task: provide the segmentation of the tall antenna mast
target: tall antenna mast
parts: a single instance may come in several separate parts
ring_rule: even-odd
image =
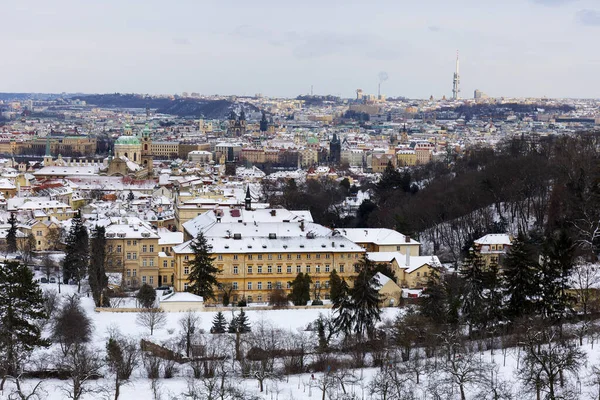
[[[457,49],[456,62],[456,67],[455,72],[453,76],[453,85],[452,96],[453,100],[458,100],[459,98],[460,89],[459,87],[460,83],[459,64],[459,53]]]

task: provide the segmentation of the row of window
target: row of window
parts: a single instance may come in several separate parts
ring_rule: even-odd
[[[320,273],[324,270],[325,273],[331,273],[331,268],[329,264],[325,264],[323,269],[320,265],[315,265],[314,273]],[[234,275],[239,274],[239,265],[232,265],[232,272]],[[247,274],[254,274],[254,265],[247,265]],[[256,265],[256,273],[261,275],[264,271],[262,265]],[[273,266],[267,265],[266,269],[266,273],[270,274],[273,273]],[[292,265],[286,265],[286,273],[291,274],[293,269]],[[284,266],[278,265],[276,267],[276,273],[281,274]],[[295,271],[297,274],[302,272],[302,265],[297,265]],[[311,266],[306,264],[304,273],[311,273]],[[344,273],[344,264],[339,264],[340,273]]]
[[[120,245],[115,246],[117,247],[113,247],[113,245],[109,245],[108,248],[108,253],[113,253],[114,249],[116,253],[122,253],[122,246]],[[146,253],[148,252],[153,253],[154,251],[154,245],[143,245],[142,248],[142,253]],[[134,252],[132,253],[126,253],[129,254],[138,254]]]
[[[255,255],[257,260],[263,260],[263,254],[247,254],[246,257],[247,260],[253,260]],[[330,253],[324,253],[325,259],[330,259],[331,255]],[[267,254],[267,260],[273,260],[273,254]],[[286,260],[292,260],[292,254],[286,254]],[[283,260],[283,255],[281,254],[277,254],[277,260]],[[309,254],[305,254],[305,259],[311,259],[313,255]],[[296,254],[296,260],[302,259],[302,254]],[[234,254],[233,257],[234,260],[238,260],[240,255]],[[344,259],[346,256],[343,252],[339,256],[340,259]],[[315,254],[315,259],[321,259],[321,254]],[[223,255],[218,255],[217,258],[219,261],[223,260]],[[359,254],[354,254],[354,258],[358,259]],[[353,258],[351,254],[347,258]]]
[[[271,281],[267,281],[265,286],[267,290],[273,290],[273,284]],[[263,282],[256,282],[256,290],[264,290]],[[247,282],[247,290],[254,290],[254,282]],[[239,290],[238,282],[232,282],[232,290]],[[282,282],[278,281],[274,285],[276,289],[280,289],[283,287]],[[314,288],[320,288],[322,283],[318,280],[314,284]],[[329,289],[329,281],[324,281],[324,287]],[[292,288],[290,282],[286,282],[286,289]]]

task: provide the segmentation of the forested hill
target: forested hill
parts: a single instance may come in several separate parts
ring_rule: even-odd
[[[600,250],[600,236],[596,233],[600,228],[600,152],[600,135],[592,133],[574,136],[548,137],[537,142],[524,139],[512,139],[493,149],[487,147],[471,148],[462,156],[450,163],[434,163],[417,170],[400,172],[389,168],[375,188],[375,206],[366,218],[367,226],[395,228],[404,233],[416,235],[442,248],[469,246],[470,242],[487,233],[537,231],[541,235],[548,235],[558,229],[565,230],[580,247],[592,253]]]
[[[128,108],[147,108],[154,109],[159,113],[169,114],[184,117],[192,117],[196,118],[203,117],[209,119],[226,119],[232,110],[238,108],[233,102],[226,100],[212,100],[184,98],[180,99],[158,98],[132,94],[116,94],[101,94],[78,96],[74,98],[86,101],[88,104],[101,107]],[[244,104],[244,109],[252,111],[256,110],[255,106],[248,104]]]

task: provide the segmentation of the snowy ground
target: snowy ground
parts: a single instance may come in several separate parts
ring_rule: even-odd
[[[168,313],[166,326],[158,330],[149,338],[147,329],[136,325],[136,313],[96,312],[91,298],[81,297],[81,304],[94,323],[93,346],[103,353],[109,331],[116,328],[122,333],[138,338],[146,337],[157,343],[173,338],[177,333],[180,313]],[[277,382],[266,381],[264,393],[260,394],[256,380],[238,378],[236,384],[247,393],[252,393],[265,399],[293,400],[314,398],[321,399],[323,393],[316,387],[324,374],[316,373],[313,380],[310,374],[293,375]],[[321,313],[328,315],[332,310],[323,309],[254,311],[248,308],[247,314],[253,326],[265,320],[278,328],[291,332],[302,330]],[[514,373],[517,363],[517,354],[513,350],[507,353],[505,367],[503,353],[497,349],[493,355],[488,352],[478,353],[482,361],[489,362],[494,361],[498,366],[499,378],[508,381],[516,398],[523,399],[535,398],[521,392]],[[600,345],[585,343],[582,348],[588,355],[586,367],[582,369],[577,380],[571,378],[571,384],[577,388],[581,387],[581,393],[574,398],[589,398],[593,394],[597,394],[597,389],[590,384],[590,370],[592,365],[600,364]],[[149,380],[142,369],[138,368],[134,373],[133,378],[121,391],[120,399],[153,399]],[[189,370],[182,370],[176,378],[159,380],[163,400],[185,399],[184,394],[187,390]],[[348,385],[347,392],[354,393],[358,399],[370,399],[368,385],[377,372],[376,367],[354,371],[357,378],[355,383]],[[57,380],[47,380],[42,383],[43,393],[42,398],[53,400],[69,398],[63,389],[68,382]],[[425,391],[427,385],[427,377],[423,376],[420,384],[413,389],[416,399],[429,399]],[[209,332],[215,312],[202,312],[200,327]],[[108,392],[83,395],[82,399],[87,400],[115,397]],[[393,319],[401,310],[388,308],[383,311],[383,319]],[[109,390],[114,386],[111,379],[101,379],[93,383]],[[76,293],[76,286],[62,285],[61,290],[63,295]],[[468,399],[485,400],[476,391],[470,391],[466,394]],[[0,399],[8,399],[12,385],[8,385],[4,393],[0,393]],[[42,284],[44,290],[56,290],[58,285]],[[38,380],[28,380],[25,386],[32,387]],[[230,315],[225,316],[230,319]]]

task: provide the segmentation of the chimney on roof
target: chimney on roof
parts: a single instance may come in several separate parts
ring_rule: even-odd
[[[304,220],[301,220],[300,224],[300,228],[302,232],[304,231],[305,227],[305,225]]]
[[[411,241],[411,240],[410,236],[405,235],[405,241],[406,243],[410,243]]]
[[[406,258],[405,262],[406,266],[409,266],[410,264],[410,252],[408,248],[406,251]]]

